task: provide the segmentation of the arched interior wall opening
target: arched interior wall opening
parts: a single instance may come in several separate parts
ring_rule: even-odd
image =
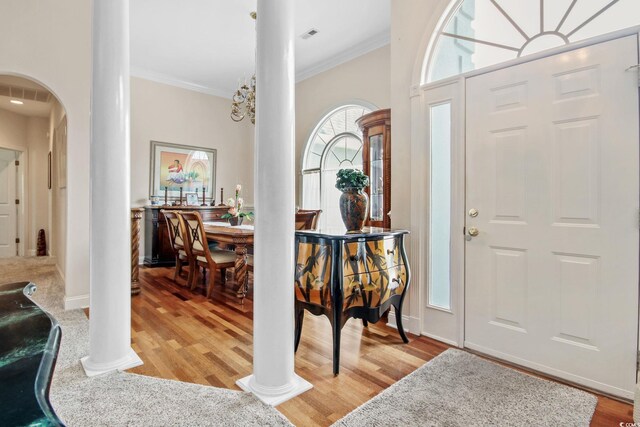
[[[54,93],[33,79],[22,76],[8,75],[0,75],[0,148],[12,150],[17,153],[16,169],[18,178],[16,192],[16,218],[3,225],[5,231],[17,237],[17,256],[35,256],[38,251],[38,233],[43,229],[47,245],[45,255],[53,256],[63,278],[65,272],[66,242],[67,196],[66,192],[67,126],[66,111]]]

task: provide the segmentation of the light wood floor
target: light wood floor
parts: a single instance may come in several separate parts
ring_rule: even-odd
[[[232,292],[219,286],[212,300],[207,300],[201,293],[193,293],[171,281],[174,270],[166,268],[142,268],[140,273],[142,293],[132,299],[132,331],[133,347],[145,364],[130,371],[140,374],[239,390],[234,381],[251,374],[252,346],[252,302],[249,298],[241,306]],[[315,317],[306,312],[301,343],[295,359],[297,373],[314,385],[313,389],[277,407],[296,426],[328,426],[449,347],[445,344],[423,337],[410,336],[411,343],[403,344],[396,331],[380,322],[365,329],[358,320],[350,320],[343,330],[341,352],[341,373],[336,378],[332,374],[331,343],[331,328],[326,317]],[[599,395],[599,402],[591,426],[617,426],[621,422],[632,422],[632,406]]]

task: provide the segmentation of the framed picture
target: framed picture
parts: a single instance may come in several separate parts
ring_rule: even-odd
[[[54,142],[55,146],[54,149],[55,153],[54,158],[57,159],[57,181],[59,189],[66,188],[67,184],[67,126],[66,115],[54,131]]]
[[[50,190],[52,187],[52,153],[50,150],[48,153],[48,189]]]
[[[163,200],[166,188],[168,200],[177,200],[180,195],[180,191],[182,187],[183,194],[187,194],[187,201],[189,205],[188,193],[196,193],[196,202],[198,198],[197,194],[202,194],[202,188],[205,188],[206,199],[211,199],[215,188],[216,162],[216,150],[207,148],[174,144],[163,142],[151,141],[150,194],[150,198],[157,197]]]
[[[200,204],[199,198],[197,193],[187,193],[186,196],[186,202],[188,206],[199,206]]]

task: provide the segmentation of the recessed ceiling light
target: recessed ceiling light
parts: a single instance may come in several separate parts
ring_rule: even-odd
[[[23,101],[13,99],[9,101],[13,104],[19,105],[23,105],[24,104]]]

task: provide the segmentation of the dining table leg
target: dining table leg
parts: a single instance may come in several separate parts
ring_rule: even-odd
[[[247,272],[246,256],[247,254],[247,246],[246,242],[238,241],[235,244],[235,249],[236,257],[233,278],[233,288],[236,292],[236,295],[242,302],[246,296],[247,290],[246,278]]]

